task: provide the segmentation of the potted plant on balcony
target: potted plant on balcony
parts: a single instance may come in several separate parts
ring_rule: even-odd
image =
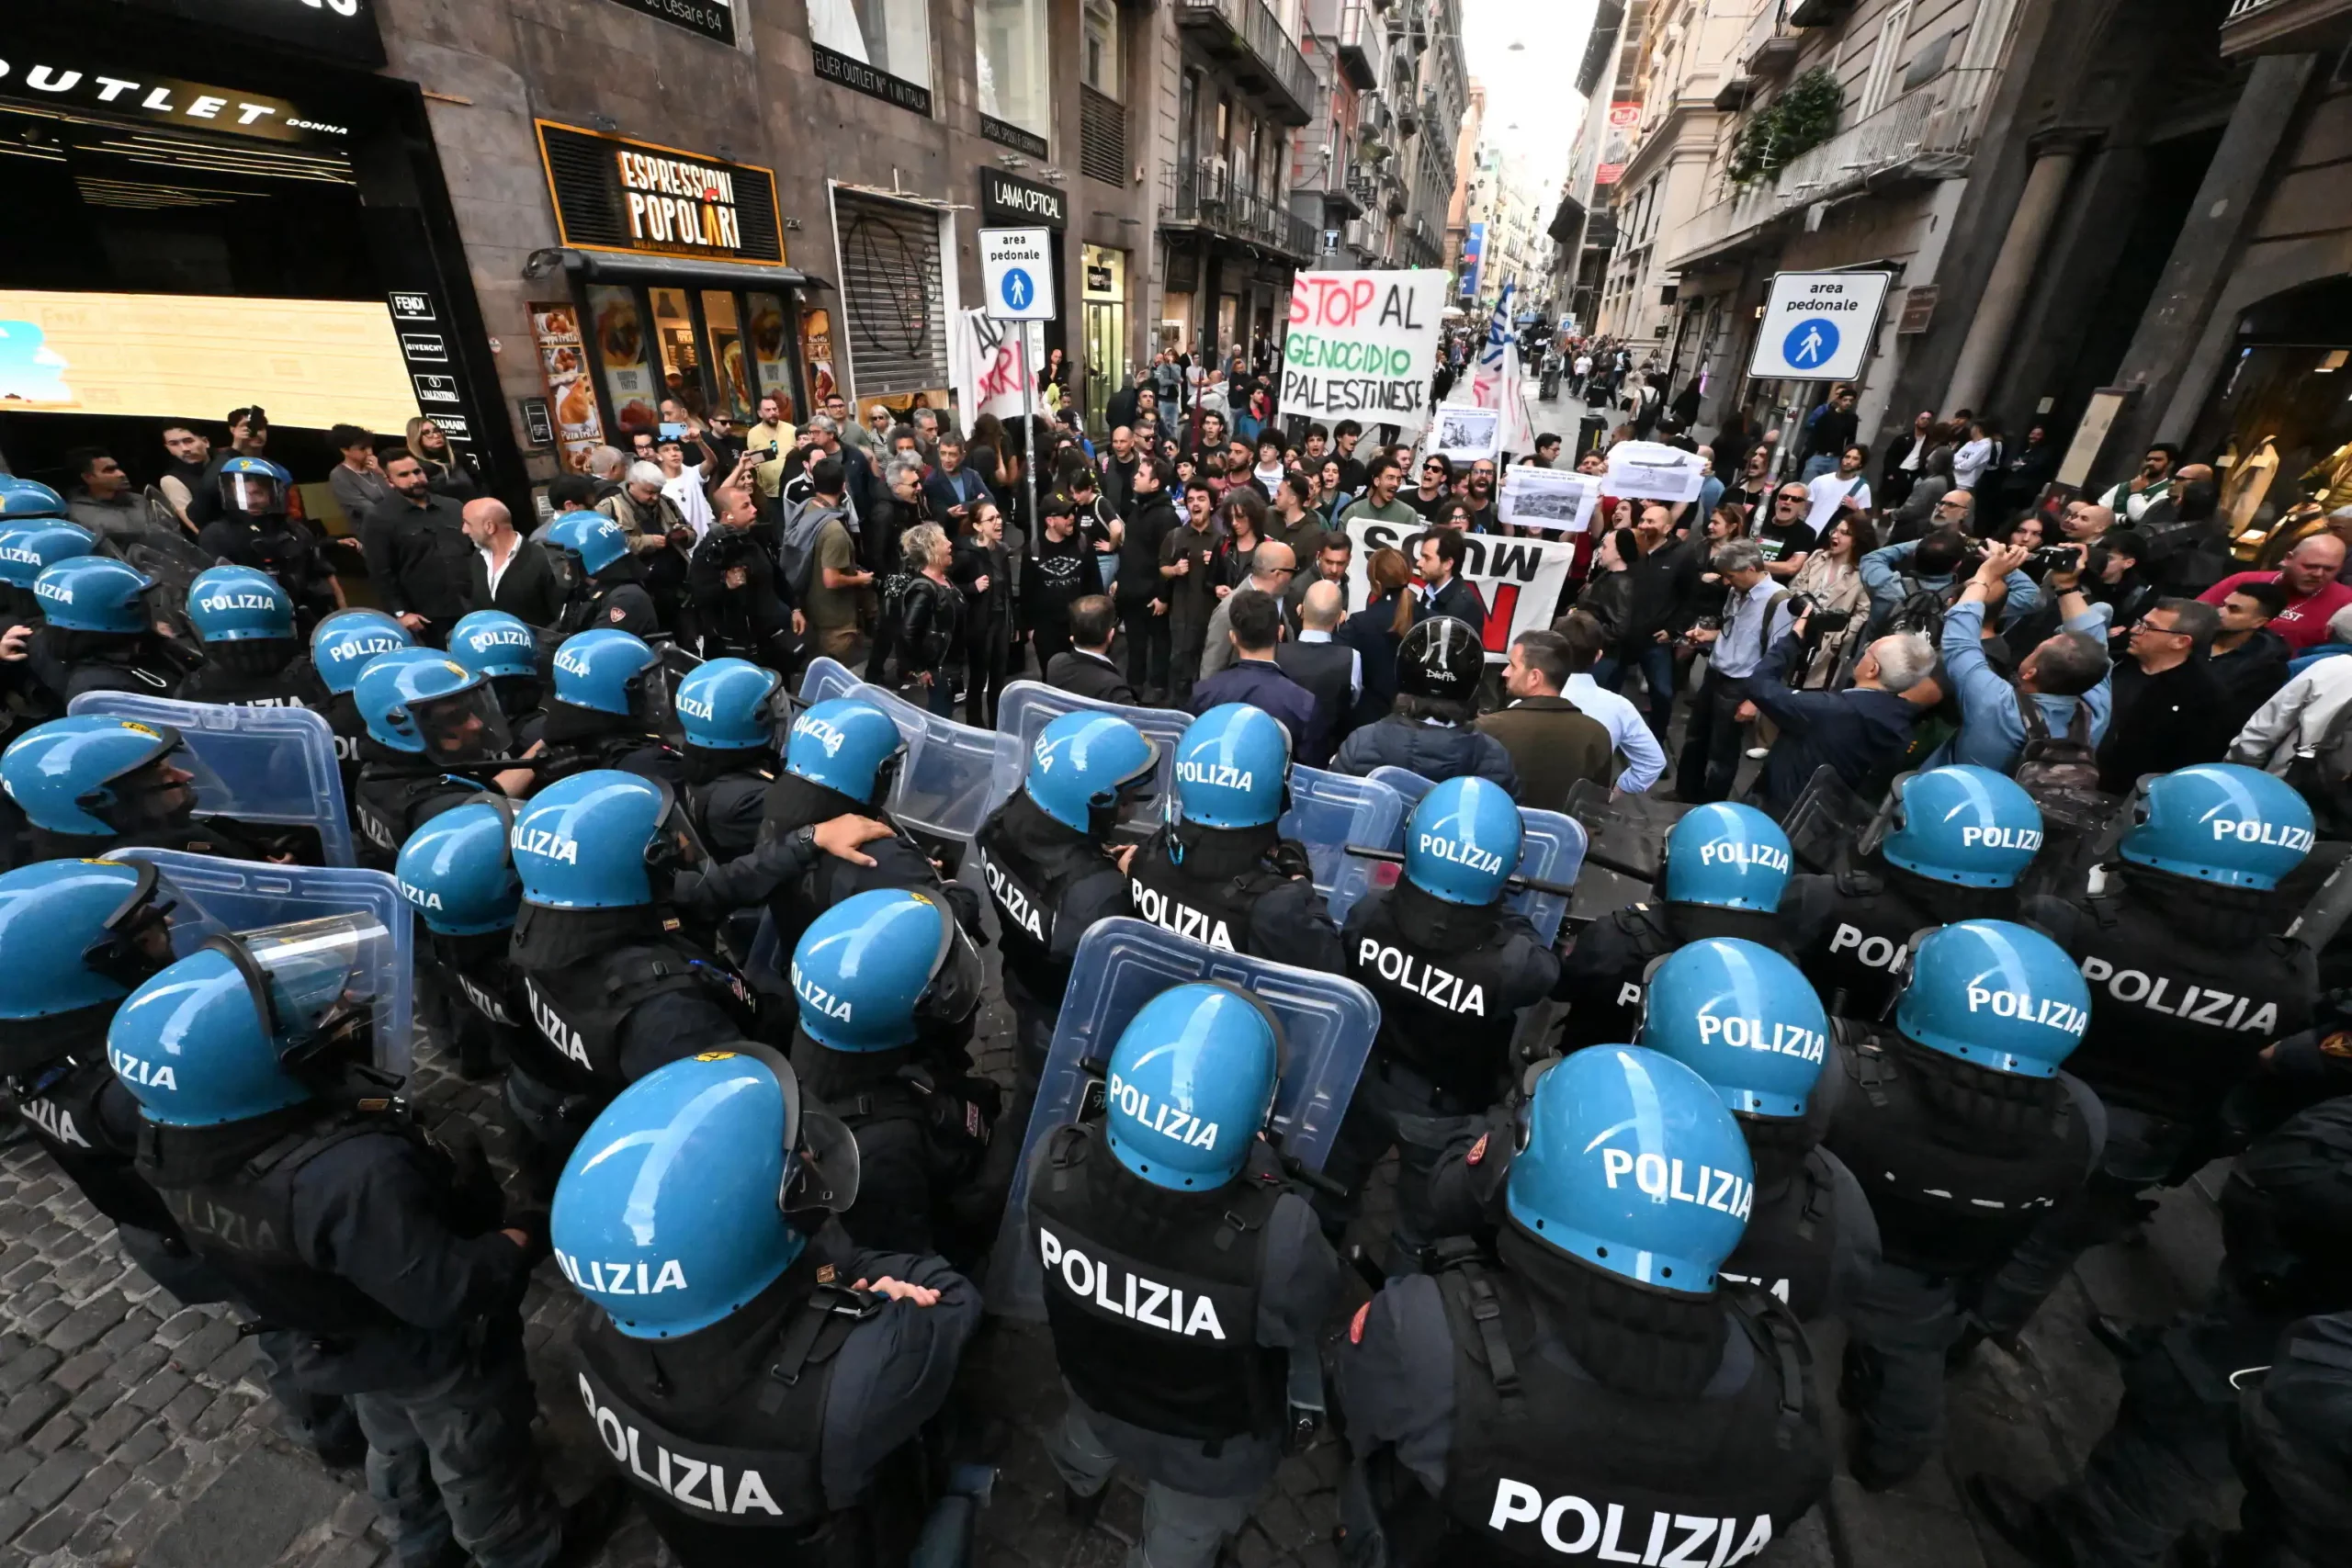
[[[1742,186],[1774,177],[1793,160],[1836,135],[1845,91],[1834,70],[1825,66],[1809,71],[1751,116],[1736,141],[1728,170],[1732,181]]]

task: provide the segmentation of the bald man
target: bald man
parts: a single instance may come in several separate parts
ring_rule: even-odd
[[[1314,697],[1317,716],[1315,754],[1302,753],[1298,760],[1312,767],[1324,768],[1346,734],[1350,719],[1362,693],[1363,678],[1361,655],[1355,649],[1337,642],[1333,637],[1344,615],[1344,596],[1340,583],[1320,580],[1308,588],[1299,602],[1297,634],[1276,649],[1275,660],[1282,671]]]
[[[2278,634],[2296,654],[2327,640],[2327,622],[2339,610],[2352,604],[2352,589],[2337,581],[2346,560],[2346,544],[2331,532],[2306,537],[2289,553],[2276,572],[2254,571],[2231,574],[2198,596],[2204,603],[2219,607],[2236,588],[2251,582],[2277,582],[2288,591],[2287,607],[2270,619],[2267,629]]]
[[[503,610],[537,628],[555,626],[566,597],[543,547],[522,536],[514,526],[509,507],[495,498],[481,498],[466,503],[461,513],[461,528],[474,548],[468,569],[467,610]]]
[[[1270,540],[1258,546],[1251,557],[1252,574],[1244,585],[1272,594],[1283,613],[1285,631],[1295,635],[1296,627],[1290,623],[1290,608],[1283,595],[1296,571],[1296,556],[1288,545]],[[1229,637],[1228,597],[1219,602],[1212,614],[1206,630],[1199,679],[1206,682],[1236,660]]]

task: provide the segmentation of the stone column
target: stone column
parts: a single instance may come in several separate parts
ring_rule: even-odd
[[[2084,145],[2084,138],[2072,134],[2047,140],[2034,147],[2035,159],[1960,350],[1941,408],[1982,410],[1995,372],[2018,315]]]

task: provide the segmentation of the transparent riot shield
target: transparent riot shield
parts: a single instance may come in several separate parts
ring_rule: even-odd
[[[1515,886],[1505,902],[1529,921],[1546,946],[1554,942],[1570,908],[1571,896],[1560,889],[1572,886],[1579,889],[1588,836],[1580,822],[1563,814],[1521,808],[1522,851],[1513,877],[1543,886]],[[1337,889],[1326,899],[1336,925],[1367,892],[1393,886],[1400,874],[1405,824],[1387,840],[1387,854],[1376,858],[1360,852],[1374,846],[1359,841],[1349,854]],[[1401,773],[1392,769],[1374,772]]]
[[[1378,1006],[1365,988],[1343,977],[1209,949],[1139,919],[1114,917],[1091,927],[1079,948],[991,1263],[987,1296],[991,1311],[1035,1320],[1042,1318],[1042,1285],[1035,1260],[1023,1244],[1027,1172],[1035,1147],[1055,1125],[1100,1114],[1102,1076],[1122,1032],[1149,1000],[1175,986],[1204,980],[1227,982],[1261,998],[1277,1018],[1283,1034],[1283,1066],[1270,1132],[1282,1154],[1308,1173],[1321,1170],[1378,1029]]]
[[[355,864],[350,824],[331,728],[323,716],[300,707],[248,707],[189,703],[118,692],[86,692],[74,699],[69,710],[74,715],[101,715],[175,727],[185,741],[189,771],[197,775],[198,815],[225,818],[304,863],[347,868]]]
[[[182,955],[194,951],[208,935],[223,931],[258,941],[273,953],[269,966],[304,973],[311,990],[318,990],[330,960],[349,969],[332,980],[349,999],[372,1004],[374,1059],[379,1068],[406,1077],[412,1067],[411,1000],[413,953],[412,915],[391,874],[345,867],[284,866],[140,847],[115,850],[109,858],[153,863],[166,877],[183,906],[173,917],[174,947]]]
[[[1376,777],[1362,778],[1295,765],[1289,775],[1290,806],[1279,823],[1282,836],[1300,841],[1308,852],[1314,886],[1326,898],[1335,923],[1344,916],[1344,908],[1331,902],[1359,866],[1346,852],[1350,844],[1386,844],[1398,836],[1410,805],[1397,790]]]
[[[704,660],[696,655],[673,642],[658,646],[657,651],[666,698],[664,708],[666,716],[661,731],[664,739],[673,745],[684,743],[684,730],[677,702],[677,693],[680,685]]]
[[[874,704],[892,717],[909,747],[888,807],[899,820],[915,832],[969,843],[985,817],[998,746],[998,732],[978,729],[935,716],[894,694],[862,682],[834,660],[820,658],[812,661],[805,673],[799,697],[804,706],[837,697],[856,696]]]
[[[134,524],[107,536],[107,544],[129,564],[155,582],[147,598],[157,617],[170,624],[175,635],[193,648],[198,642],[187,613],[187,595],[195,576],[219,563],[189,539],[167,510],[157,515],[153,509],[161,503],[150,499],[151,514],[145,525]]]
[[[1782,818],[1781,826],[1788,838],[1793,856],[1806,872],[1831,875],[1849,868],[1877,812],[1839,778],[1835,770],[1826,764],[1819,766]]]
[[[1001,738],[986,807],[990,813],[1019,789],[1035,738],[1051,720],[1074,712],[1101,713],[1128,721],[1159,746],[1159,756],[1151,786],[1128,799],[1123,810],[1121,827],[1146,837],[1162,819],[1177,745],[1194,716],[1177,710],[1134,707],[1080,695],[1032,681],[1016,681],[1002,691],[997,728]]]
[[[1408,812],[1434,785],[1434,782],[1408,769],[1392,766],[1382,766],[1373,769],[1368,777],[1395,790],[1403,798]]]
[[[1608,786],[1583,780],[1573,786],[1566,802],[1567,813],[1587,833],[1587,846],[1575,881],[1576,892],[1564,919],[1571,926],[1581,927],[1652,896],[1662,863],[1666,834],[1689,807],[1640,795],[1612,799]]]

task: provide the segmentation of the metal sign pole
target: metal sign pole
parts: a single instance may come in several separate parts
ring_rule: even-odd
[[[1026,504],[1023,520],[1030,551],[1035,553],[1041,536],[1041,521],[1038,511],[1035,463],[1035,411],[1040,355],[1033,355],[1033,348],[1042,345],[1042,326],[1037,326],[1035,339],[1031,334],[1032,323],[1023,323],[1024,388],[1024,472]]]

